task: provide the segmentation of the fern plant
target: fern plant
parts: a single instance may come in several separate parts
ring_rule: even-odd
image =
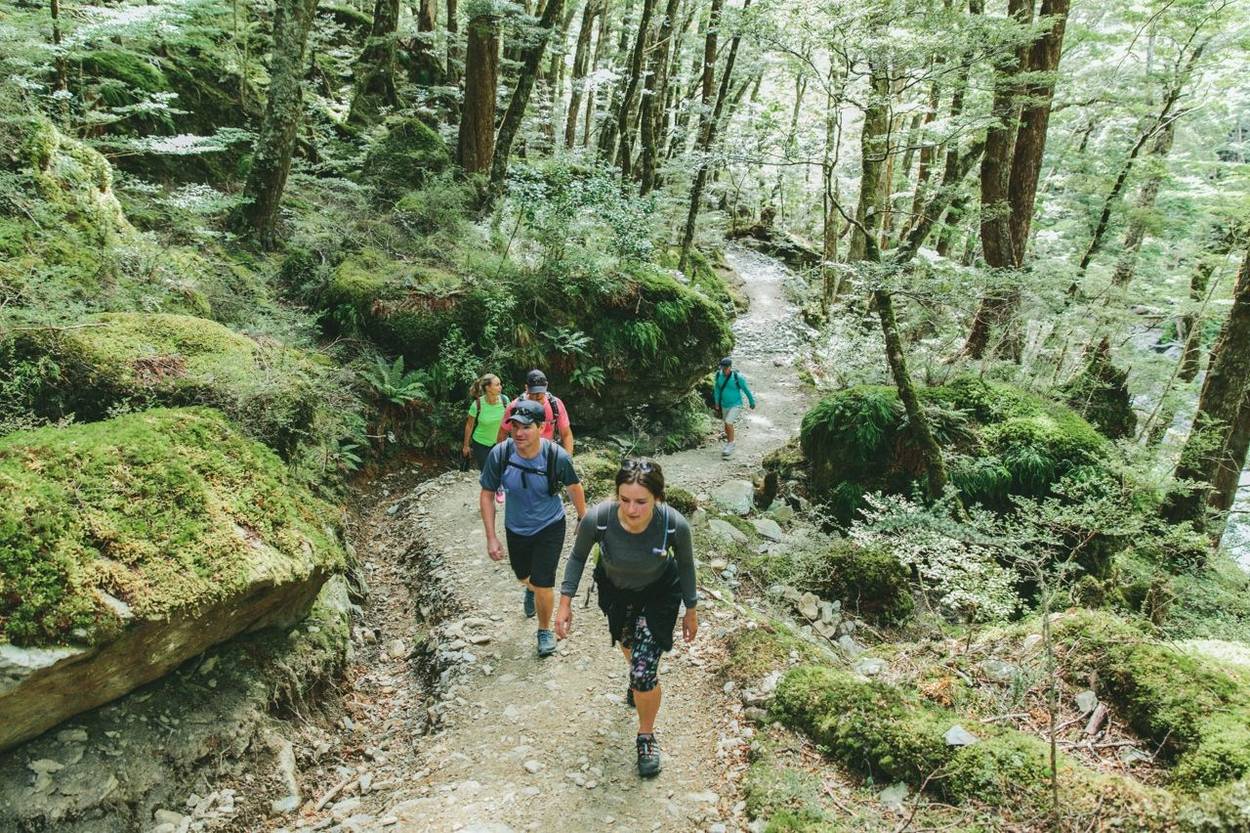
[[[362,372],[361,376],[370,385],[373,395],[380,401],[403,408],[415,401],[425,397],[425,389],[420,371],[405,371],[403,355],[388,363],[383,357],[376,357],[374,367]]]

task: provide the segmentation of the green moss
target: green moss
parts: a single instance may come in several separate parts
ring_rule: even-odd
[[[683,488],[668,485],[665,490],[667,502],[689,519],[699,507],[698,501],[694,494]]]
[[[1242,780],[1219,788],[1204,794],[1181,810],[1179,829],[1185,833],[1246,833],[1250,828],[1250,781]]]
[[[792,665],[791,655],[792,651],[799,662],[809,663],[822,661],[822,656],[812,645],[796,636],[787,625],[780,622],[771,622],[765,627],[745,628],[732,633],[729,639],[729,658],[726,668],[730,678],[744,684],[753,683],[773,671],[786,669]]]
[[[332,508],[291,482],[283,464],[271,451],[242,437],[222,416],[208,409],[156,410],[91,424],[17,432],[0,439],[0,490],[11,497],[0,504],[0,636],[18,645],[52,645],[70,641],[89,644],[105,641],[124,624],[99,595],[104,592],[128,604],[138,620],[157,619],[220,602],[247,585],[251,576],[269,572],[279,579],[342,567],[344,551],[325,523],[336,516]]]
[[[407,192],[419,187],[430,178],[444,172],[451,165],[451,157],[443,141],[436,132],[419,119],[408,118],[390,121],[386,134],[369,149],[364,162],[363,176],[386,201],[392,202]]]
[[[784,766],[771,756],[764,756],[752,764],[747,773],[743,788],[747,811],[751,818],[768,820],[766,830],[789,833],[827,833],[832,830],[828,815],[821,805],[822,786],[819,778],[809,772]]]
[[[613,452],[605,450],[578,453],[575,459],[575,466],[586,493],[588,501],[593,502],[604,500],[615,499],[615,478],[619,468],[619,456]]]
[[[888,624],[898,624],[909,618],[914,608],[909,572],[894,554],[884,549],[859,546],[843,539],[832,541],[819,560],[820,568],[811,570],[804,578],[800,589],[809,590],[826,599],[840,600],[844,607],[871,621]]]
[[[803,667],[788,672],[779,684],[773,706],[776,718],[806,732],[844,765],[872,776],[875,781],[900,780],[915,786],[928,781],[930,789],[949,801],[961,802],[974,799],[1026,818],[1043,815],[1049,803],[1048,748],[1038,737],[978,724],[975,730],[981,741],[966,747],[947,746],[943,736],[961,718],[946,710],[923,703],[911,692],[879,682],[868,682],[829,667]],[[1119,777],[1099,775],[1061,755],[1058,767],[1065,813],[1083,813],[1100,806],[1104,812],[1120,812],[1144,820],[1138,829],[1166,829],[1171,805],[1168,795]]]
[[[1167,644],[1151,641],[1140,631],[1108,613],[1086,611],[1063,618],[1056,628],[1056,638],[1069,646],[1069,662],[1077,673],[1088,670],[1096,672],[1116,706],[1134,729],[1152,740],[1174,764],[1173,779],[1182,789],[1191,790],[1214,786],[1250,775],[1250,680],[1243,674],[1221,666],[1207,659],[1178,651]]]
[[[101,419],[118,406],[210,404],[223,410],[250,434],[288,455],[312,422],[320,405],[316,381],[325,372],[304,353],[283,347],[262,345],[217,323],[192,316],[134,313],[108,313],[88,317],[66,329],[32,329],[17,335],[8,351],[0,347],[0,375],[11,374],[15,366],[41,356],[55,364],[56,371],[25,391],[27,410],[52,421],[73,413],[80,419]]]
[[[951,459],[951,480],[967,498],[997,509],[1009,508],[1011,495],[1044,496],[1059,479],[1088,467],[1097,467],[1110,451],[1106,439],[1069,408],[1005,385],[987,383],[974,377],[960,377],[946,385],[918,391],[935,435]],[[894,388],[885,386],[858,386],[828,396],[805,414],[800,435],[802,453],[809,465],[812,492],[828,504],[837,520],[846,524],[862,506],[862,495],[873,490],[909,494],[923,473],[923,457],[906,428],[905,415]]]

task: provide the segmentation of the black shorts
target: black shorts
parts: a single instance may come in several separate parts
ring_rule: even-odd
[[[515,575],[520,580],[529,579],[531,585],[540,588],[554,587],[556,570],[564,543],[566,527],[566,517],[561,518],[534,534],[529,536],[517,534],[510,530],[505,530],[509,560]]]
[[[485,462],[493,446],[480,444],[475,440],[471,440],[471,453],[474,464],[479,471],[483,470]]]

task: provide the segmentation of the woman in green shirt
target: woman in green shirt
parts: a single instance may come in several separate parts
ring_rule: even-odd
[[[485,374],[473,383],[469,391],[471,400],[465,425],[462,455],[467,458],[471,456],[477,468],[481,470],[488,454],[495,442],[508,401],[502,394],[502,384],[500,378],[493,374]]]

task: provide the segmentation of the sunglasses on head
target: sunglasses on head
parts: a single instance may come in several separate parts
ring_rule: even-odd
[[[625,458],[619,467],[624,471],[637,471],[643,474],[651,472],[654,467],[651,461],[641,458]]]

